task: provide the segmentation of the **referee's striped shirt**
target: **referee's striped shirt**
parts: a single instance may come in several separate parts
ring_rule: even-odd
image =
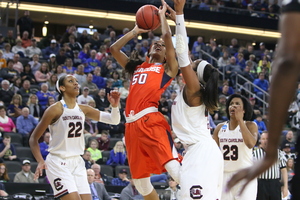
[[[287,167],[286,166],[286,159],[281,151],[282,150],[278,150],[278,159],[276,163],[274,164],[267,170],[265,172],[258,176],[258,179],[279,179],[281,178],[281,174],[280,169]],[[259,160],[263,159],[265,155],[265,151],[261,148],[259,148],[253,151],[254,160]]]

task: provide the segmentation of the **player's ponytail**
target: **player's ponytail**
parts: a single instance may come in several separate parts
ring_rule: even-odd
[[[143,62],[143,61],[139,59],[139,55],[138,51],[134,49],[131,53],[129,62],[125,65],[125,71],[129,73],[130,76],[132,76],[134,72],[134,71],[139,64],[140,66]]]
[[[218,109],[218,103],[217,105],[218,99],[218,82],[219,74],[217,70],[210,64],[207,64],[204,69],[203,74],[203,80],[205,83],[204,87],[200,90],[202,90],[203,98],[204,105],[205,105],[210,113]]]
[[[60,77],[58,81],[57,79],[56,86],[56,90],[59,94],[58,99],[59,102],[61,100],[63,96],[63,92],[60,90],[60,86],[63,86],[64,84],[64,82],[66,75],[64,75]]]

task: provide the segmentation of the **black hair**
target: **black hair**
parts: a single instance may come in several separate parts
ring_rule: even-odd
[[[203,79],[206,83],[204,87],[201,87],[201,88],[200,92],[203,98],[203,102],[204,104],[207,108],[210,113],[217,110],[218,108],[218,86],[219,74],[217,70],[210,64],[207,64],[205,67],[203,75]]]
[[[64,75],[60,77],[58,81],[58,87],[63,86],[64,86],[64,81],[67,75]],[[59,102],[61,100],[63,96],[63,92],[59,90],[58,89],[57,87],[56,90],[59,94],[58,99]]]
[[[135,48],[131,53],[129,62],[125,65],[125,71],[129,73],[129,75],[131,75],[132,76],[134,72],[134,71],[139,64],[140,66],[143,62],[143,61],[139,59],[139,54],[137,50],[136,52]]]
[[[240,98],[242,100],[243,104],[244,113],[243,120],[247,121],[251,120],[253,112],[252,106],[251,105],[247,98],[239,94],[233,94],[229,96],[226,102],[226,113],[229,120],[230,120],[229,108],[230,102],[231,102],[233,98]]]
[[[14,62],[12,59],[8,59],[7,62],[7,66],[9,62],[15,63]]]

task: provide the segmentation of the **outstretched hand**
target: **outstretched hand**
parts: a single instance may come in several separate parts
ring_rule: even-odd
[[[166,16],[167,7],[167,3],[163,0],[161,0],[162,5],[159,7],[159,9],[158,13],[163,16]]]
[[[170,19],[176,23],[176,14],[175,10],[174,10],[167,4],[166,3],[167,9],[169,12],[170,13],[166,12],[166,16]]]
[[[109,91],[111,92],[107,94],[108,101],[109,101],[112,107],[118,107],[118,106],[120,102],[120,92],[119,92],[116,90],[111,90],[113,91]]]
[[[246,182],[244,182],[240,191],[240,195],[242,193],[249,182],[258,176],[265,171],[270,167],[271,167],[274,161],[274,159],[269,159],[265,157],[264,159],[256,163],[252,166],[247,168],[245,168],[239,171],[235,174],[232,177],[228,182],[226,186],[226,191],[230,191],[232,187],[233,187],[241,181],[243,180]]]
[[[185,6],[186,0],[172,0],[174,3],[174,8],[176,12],[177,15],[179,15],[183,14],[184,4]]]

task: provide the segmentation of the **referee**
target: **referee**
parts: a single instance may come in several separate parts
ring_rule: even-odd
[[[266,171],[260,175],[258,177],[258,182],[257,199],[255,200],[281,200],[283,195],[285,198],[288,194],[288,179],[286,165],[286,160],[283,154],[278,149],[278,161],[274,164]],[[253,154],[255,160],[262,160],[265,155],[265,150],[267,145],[268,137],[268,132],[264,131],[261,135],[260,142],[260,148],[255,150]],[[283,186],[282,187],[280,181],[281,177],[282,179]],[[282,196],[281,194],[282,191]]]

